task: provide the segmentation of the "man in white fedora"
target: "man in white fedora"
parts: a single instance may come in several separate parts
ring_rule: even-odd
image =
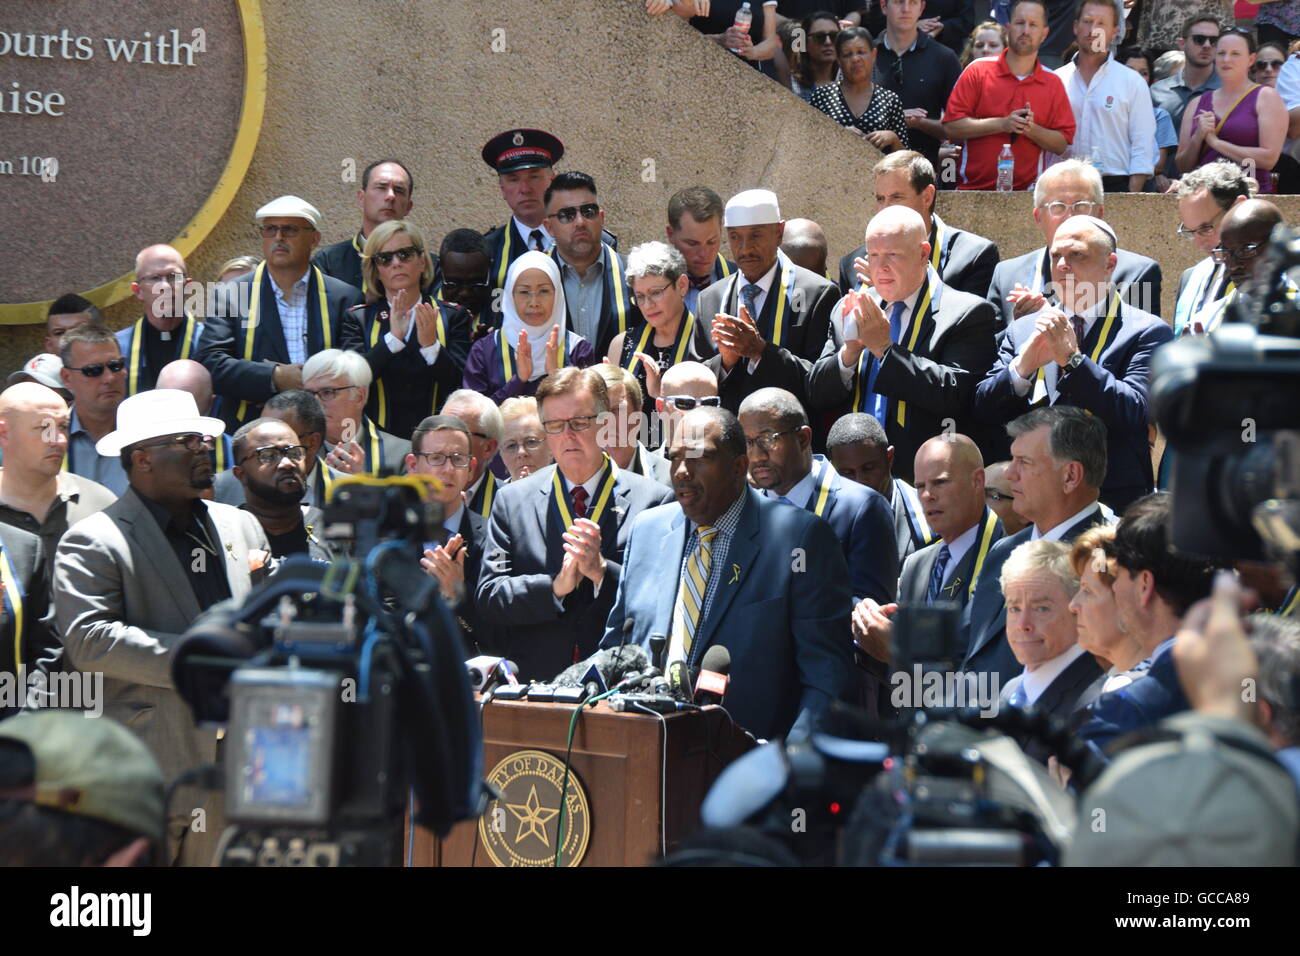
[[[120,455],[130,486],[115,504],[73,525],[60,541],[55,558],[55,613],[68,664],[77,671],[103,673],[104,712],[137,733],[150,748],[170,782],[187,769],[217,760],[216,732],[198,728],[172,683],[170,651],[202,611],[226,598],[242,599],[265,574],[270,545],[253,515],[200,497],[212,485],[211,442],[225,430],[221,419],[200,416],[194,398],[186,391],[156,388],[125,399],[117,410],[116,429],[99,440],[95,449],[102,455]],[[170,861],[196,866],[209,864],[223,825],[221,800],[202,791],[181,788],[173,799],[169,833]]]
[[[831,310],[840,297],[837,287],[825,278],[793,263],[780,249],[785,227],[775,193],[765,189],[749,189],[734,195],[726,204],[723,223],[737,270],[699,293],[700,319],[706,323],[718,354],[705,362],[718,379],[722,406],[736,414],[747,395],[764,387],[784,388],[807,405],[805,380],[827,341]]]

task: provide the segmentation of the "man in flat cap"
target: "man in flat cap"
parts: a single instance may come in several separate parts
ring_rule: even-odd
[[[490,278],[493,289],[503,288],[507,271],[512,262],[526,251],[552,252],[556,242],[545,226],[546,213],[545,194],[555,175],[554,166],[564,155],[564,146],[558,138],[542,130],[522,128],[505,131],[490,139],[481,152],[484,162],[497,173],[502,196],[512,213],[510,221],[485,233],[485,240],[492,263]],[[601,240],[612,248],[617,249],[617,238],[604,232]]]
[[[325,274],[366,292],[361,256],[367,238],[373,229],[384,222],[405,219],[413,206],[413,177],[406,165],[399,160],[390,158],[375,161],[365,168],[356,197],[362,213],[361,227],[356,234],[319,250],[312,259],[312,264],[321,269]],[[438,257],[433,256],[435,275],[438,267]]]
[[[806,378],[827,340],[830,312],[840,293],[826,278],[796,265],[779,249],[785,230],[776,195],[767,189],[751,189],[734,195],[725,206],[723,224],[738,271],[706,288],[699,297],[700,319],[709,324],[711,339],[720,352],[705,363],[717,375],[723,407],[736,414],[745,397],[762,387],[784,388],[807,406]]]
[[[320,240],[321,215],[315,206],[296,196],[285,195],[260,208],[256,214],[257,228],[263,244],[264,262],[250,275],[235,281],[205,324],[198,359],[211,372],[215,392],[223,397],[221,413],[231,431],[260,414],[260,406],[277,392],[302,388],[302,365],[310,355],[327,348],[361,349],[364,341],[359,321],[347,311],[364,300],[360,290],[326,275],[309,261]]]

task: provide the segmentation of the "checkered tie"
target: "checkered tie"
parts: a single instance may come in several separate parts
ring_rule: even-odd
[[[689,658],[699,621],[709,578],[711,559],[711,543],[719,531],[715,526],[700,526],[698,530],[699,540],[697,547],[688,558],[679,589],[674,625],[681,628],[681,644],[685,658]]]

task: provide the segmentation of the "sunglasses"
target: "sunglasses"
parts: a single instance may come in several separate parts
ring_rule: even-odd
[[[820,31],[812,32],[808,34],[809,39],[815,44],[833,43],[839,35],[839,30],[833,31]]]
[[[409,246],[396,250],[376,253],[373,257],[378,264],[383,267],[387,267],[391,265],[395,256],[400,262],[405,263],[410,261],[421,254],[421,250],[414,246]]]
[[[680,411],[690,411],[698,406],[711,407],[720,407],[721,400],[719,396],[708,396],[698,399],[692,396],[679,395],[665,397],[664,401]]]
[[[1193,43],[1201,46],[1214,45],[1219,39],[1218,35],[1191,34],[1188,38]]]
[[[298,463],[304,460],[308,449],[301,445],[270,445],[257,448],[253,452],[241,459],[240,465],[255,457],[264,466],[278,465],[280,461],[287,457],[291,462]]]
[[[558,209],[553,215],[556,220],[563,224],[571,223],[580,215],[586,220],[596,220],[601,210],[598,203],[586,203],[579,206],[568,206]]]
[[[120,358],[104,363],[96,363],[78,368],[79,367],[64,366],[70,371],[78,371],[88,378],[99,378],[107,367],[109,372],[114,374],[122,372],[127,366],[126,360]]]
[[[1280,70],[1284,64],[1284,60],[1257,60],[1256,68],[1262,70]]]
[[[307,227],[296,225],[259,225],[256,230],[262,238],[274,238],[278,235],[284,238],[291,239],[297,237],[301,232],[314,231]]]
[[[197,453],[203,450],[213,448],[215,444],[214,436],[193,433],[173,436],[161,440],[135,446],[137,448],[167,447],[179,445],[183,446],[185,450],[191,453]]]

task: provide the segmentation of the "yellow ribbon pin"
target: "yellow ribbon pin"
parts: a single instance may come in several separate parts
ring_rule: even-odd
[[[738,582],[740,577],[741,565],[733,563],[732,567],[733,575],[728,584],[734,584]]]

